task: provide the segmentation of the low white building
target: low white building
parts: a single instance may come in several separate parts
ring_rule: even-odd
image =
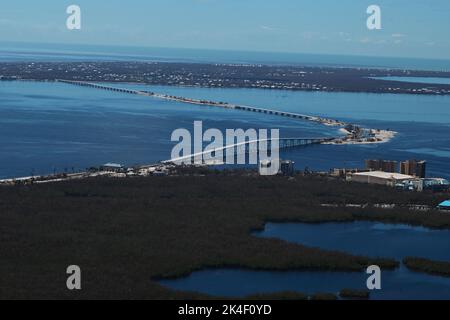
[[[385,172],[381,171],[371,171],[369,172],[361,172],[349,174],[347,176],[347,181],[351,181],[364,183],[385,185],[394,186],[398,183],[402,182],[406,180],[415,179],[415,177],[398,173]]]

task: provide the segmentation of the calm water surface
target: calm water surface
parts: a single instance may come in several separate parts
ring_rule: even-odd
[[[207,107],[189,105],[56,83],[10,82],[0,82],[0,178],[50,173],[54,171],[78,170],[112,161],[129,165],[147,163],[169,159],[173,144],[170,140],[171,132],[178,128],[192,128],[194,120],[203,120],[205,128],[244,128],[279,128],[282,137],[300,137],[335,136],[337,130],[316,124],[278,117]],[[361,167],[366,158],[389,158],[395,160],[422,158],[429,161],[429,176],[450,177],[450,97],[441,97],[406,95],[335,93],[315,93],[241,89],[220,89],[127,85],[119,85],[196,98],[202,98],[303,113],[327,116],[375,128],[390,128],[400,133],[395,139],[385,144],[350,146],[314,146],[282,152],[282,157],[295,160],[297,169],[309,168],[317,170],[327,170],[333,167]]]
[[[161,284],[175,290],[199,292],[215,296],[236,297],[244,297],[255,294],[289,291],[295,291],[307,294],[322,293],[337,293],[343,289],[356,289],[365,290],[368,276],[364,273],[352,272],[280,272],[220,269],[218,270],[207,270],[196,272],[185,278],[160,281]],[[382,271],[382,291],[371,291],[371,299],[381,299],[385,300],[394,299],[423,299],[450,300],[450,278],[438,277],[409,271],[402,267],[394,271]]]
[[[372,222],[355,222],[353,223],[295,224],[267,224],[265,230],[256,234],[261,237],[276,238],[313,247],[319,247],[323,249],[336,250],[376,257],[380,256],[394,258],[398,260],[409,255],[450,261],[450,231],[431,230],[425,228],[391,224],[384,224]],[[277,272],[234,269],[222,269],[220,270],[206,270],[195,272],[188,277],[161,281],[160,283],[173,289],[200,292],[218,296],[243,297],[257,293],[263,293],[287,291],[295,291],[311,294],[319,292],[326,292],[337,293],[343,288],[360,289],[366,289],[367,274],[358,272],[325,272],[317,271]],[[429,275],[410,271],[402,265],[399,269],[391,271],[382,271],[382,290],[371,292],[371,299],[450,299],[450,278]]]
[[[296,223],[268,223],[263,231],[255,233],[256,236],[268,238],[276,238],[295,243],[303,244],[310,247],[319,247],[325,249],[342,251],[357,255],[364,255],[374,257],[386,257],[400,260],[407,256],[416,256],[435,260],[450,261],[450,230],[433,230],[422,227],[415,227],[399,224],[387,224],[372,222],[353,222],[351,223],[322,223],[318,224]]]
[[[0,42],[0,62],[61,61],[145,61],[212,63],[256,64],[316,66],[391,68],[446,71],[450,69],[450,60],[442,60],[407,58],[352,56],[324,54],[280,53],[272,52],[260,52],[220,50],[190,49],[165,48],[151,47],[101,46],[91,45],[51,44],[26,43]]]
[[[426,77],[379,77],[374,79],[397,81],[414,83],[433,84],[450,84],[450,78],[446,78]]]

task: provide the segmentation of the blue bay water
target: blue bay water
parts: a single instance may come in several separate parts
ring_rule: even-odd
[[[267,223],[263,231],[257,232],[253,235],[266,238],[275,238],[312,247],[317,247],[328,250],[335,250],[342,251],[356,255],[363,255],[373,257],[384,257],[398,259],[410,256],[415,256],[440,261],[450,261],[450,230],[433,230],[421,227],[414,227],[398,224],[387,224],[363,221],[347,223],[321,223],[317,224],[299,223]]]
[[[252,89],[218,89],[183,87],[157,86],[150,86],[130,84],[120,84],[120,86],[200,99],[207,99],[286,111],[296,112],[338,119],[372,128],[389,129],[399,132],[396,138],[386,144],[332,146],[316,146],[284,152],[285,157],[297,161],[297,168],[302,169],[307,166],[313,169],[326,171],[333,167],[357,168],[363,166],[364,159],[375,158],[387,158],[398,161],[413,158],[422,158],[429,161],[428,166],[429,176],[450,177],[450,97],[446,96],[403,95],[387,94],[306,92]],[[295,121],[294,126],[303,126],[304,122]],[[324,133],[330,132],[330,128],[321,127]],[[270,118],[270,121],[280,121],[276,118]]]
[[[253,234],[260,237],[281,239],[290,242],[328,250],[336,250],[353,254],[374,257],[388,257],[399,260],[407,256],[415,256],[444,261],[450,261],[450,230],[434,230],[397,224],[385,224],[374,222],[352,222],[350,223],[325,223],[317,224],[295,223],[268,223],[264,230]],[[294,291],[312,294],[319,292],[337,293],[343,289],[366,289],[366,282],[368,275],[363,272],[297,271],[281,272],[234,269],[209,269],[195,272],[187,277],[160,281],[161,284],[173,289],[206,293],[214,296],[243,297],[254,294],[287,291]],[[382,290],[371,291],[371,299],[450,299],[450,278],[436,276],[410,271],[403,264],[397,270],[382,270],[381,278]]]
[[[377,78],[373,78],[376,79],[394,81],[396,81],[413,83],[434,84],[450,84],[450,78],[446,78],[426,77],[379,77]]]
[[[57,83],[31,82],[0,82],[0,177],[26,176],[32,174],[42,174],[74,169],[78,170],[112,161],[129,165],[149,163],[169,159],[171,150],[174,145],[170,140],[171,132],[178,128],[192,128],[194,120],[203,120],[206,128],[244,128],[280,128],[282,137],[303,137],[336,136],[336,129],[293,119],[177,103],[119,93],[115,93]],[[338,93],[317,93],[248,89],[217,89],[120,84],[118,85],[195,98],[208,99],[331,117],[375,128],[389,128],[398,132],[398,136],[389,143],[373,145],[321,145],[289,150],[282,153],[282,157],[294,160],[298,169],[306,167],[317,170],[327,170],[333,167],[361,167],[366,158],[389,158],[395,160],[422,158],[429,161],[429,176],[450,177],[450,97],[409,95]]]
[[[176,142],[171,142],[171,134],[175,129],[184,128],[192,130],[194,121],[201,120],[204,124],[204,129],[217,128],[225,132],[226,128],[268,128],[280,128],[282,135],[292,137],[310,137],[336,135],[330,130],[324,132],[322,127],[316,124],[295,122],[290,119],[279,118],[214,108],[208,108],[124,94],[79,87],[58,83],[30,82],[0,82],[0,161],[0,177],[12,177],[75,170],[80,170],[112,161],[128,165],[153,163],[171,158],[171,151]]]
[[[367,290],[366,283],[368,275],[362,272],[298,271],[280,272],[268,271],[257,271],[241,269],[214,269],[195,272],[184,278],[158,281],[160,284],[175,290],[198,292],[218,297],[245,297],[250,295],[291,291],[307,294],[324,293],[331,293],[338,294],[341,289],[352,289]],[[399,269],[392,271],[382,271],[382,289],[370,292],[370,298],[376,300],[450,300],[450,278],[446,278],[413,272],[403,266]]]

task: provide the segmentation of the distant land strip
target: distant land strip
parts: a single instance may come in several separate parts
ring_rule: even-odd
[[[91,62],[10,62],[0,63],[0,80],[27,80],[54,81],[58,79],[77,81],[106,82],[124,82],[157,85],[184,86],[214,88],[243,88],[306,91],[388,93],[438,95],[450,95],[450,84],[429,84],[386,80],[380,78],[387,77],[403,77],[450,78],[450,71],[423,71],[383,68],[353,68],[297,66],[284,66],[252,64],[248,65],[230,64],[173,63],[153,62],[106,62],[95,61]]]

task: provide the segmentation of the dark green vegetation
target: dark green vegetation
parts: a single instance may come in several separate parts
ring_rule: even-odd
[[[410,269],[414,271],[422,272],[430,274],[435,275],[450,277],[450,262],[436,261],[421,258],[413,257],[407,257],[403,259],[403,263]]]
[[[344,299],[369,299],[370,296],[370,292],[366,290],[360,290],[348,289],[344,289],[339,292],[339,296]]]
[[[443,195],[397,192],[389,188],[350,183],[319,177],[298,177],[291,179],[280,177],[262,177],[240,174],[213,174],[203,176],[188,176],[115,179],[101,178],[39,185],[0,187],[0,271],[1,275],[0,298],[147,298],[151,299],[198,298],[202,295],[170,291],[151,280],[160,277],[178,277],[203,268],[232,267],[271,270],[311,269],[360,271],[370,264],[377,264],[385,268],[397,267],[397,262],[388,259],[380,260],[304,247],[279,240],[252,237],[250,231],[263,228],[265,221],[302,221],[306,222],[345,221],[364,219],[421,224],[434,227],[450,227],[450,215],[436,212],[415,213],[405,209],[320,208],[320,203],[400,203],[435,204],[449,196]],[[66,289],[66,267],[75,264],[82,268],[82,291],[72,293]]]

